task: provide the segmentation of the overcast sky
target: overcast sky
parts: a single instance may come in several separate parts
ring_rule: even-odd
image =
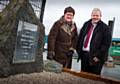
[[[43,20],[43,24],[44,24],[46,29],[45,30],[47,36],[54,22],[60,18],[63,14],[64,13],[64,9],[68,6],[72,6],[75,10],[75,14],[74,21],[76,22],[78,29],[78,33],[81,27],[82,27],[83,23],[91,18],[91,12],[93,8],[100,8],[102,12],[102,20],[107,24],[108,24],[108,20],[112,20],[114,16],[115,18],[115,23],[114,27],[113,38],[120,38],[120,33],[119,35],[120,29],[120,5],[119,7],[120,3],[120,0],[47,0],[46,3],[44,16]]]

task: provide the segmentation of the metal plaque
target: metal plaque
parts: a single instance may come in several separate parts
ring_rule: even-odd
[[[35,60],[36,51],[38,40],[38,38],[37,25],[22,21],[19,21],[17,33],[16,43],[14,55],[13,59],[13,63],[19,63],[34,62]]]

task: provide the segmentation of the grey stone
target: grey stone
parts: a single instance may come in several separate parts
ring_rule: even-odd
[[[63,66],[59,63],[53,60],[44,60],[44,70],[50,72],[61,73],[63,69]]]
[[[26,73],[38,72],[42,72],[43,70],[43,52],[44,40],[45,32],[43,24],[41,23],[35,14],[31,5],[29,2],[29,0],[10,0],[10,2],[2,12],[0,12],[0,76],[2,76],[1,72],[8,74]],[[37,25],[38,27],[38,31],[39,37],[36,51],[35,60],[34,62],[22,63],[13,63],[14,52],[15,50],[16,41],[18,26],[18,24],[20,20],[23,21],[33,24]]]

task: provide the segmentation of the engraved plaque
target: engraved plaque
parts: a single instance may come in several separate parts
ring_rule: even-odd
[[[19,21],[17,33],[16,43],[14,55],[13,59],[13,63],[19,63],[34,62],[35,60],[36,51],[38,40],[38,38],[37,25],[33,24],[27,22]]]

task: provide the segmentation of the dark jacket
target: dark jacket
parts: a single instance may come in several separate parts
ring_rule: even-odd
[[[93,33],[93,35],[91,39],[90,48],[90,60],[88,61],[92,62],[92,60],[95,56],[96,57],[101,61],[99,62],[104,63],[107,59],[108,55],[108,51],[111,43],[111,34],[110,29],[106,24],[101,21],[100,20],[97,24],[97,25],[94,30]],[[82,50],[83,46],[83,42],[86,35],[89,27],[87,27],[91,24],[91,20],[90,20],[86,22],[85,22],[81,30],[78,38],[77,47],[77,51],[79,55],[78,60],[82,57],[83,57],[82,52],[83,52]]]
[[[66,53],[72,48],[76,49],[77,39],[78,38],[77,33],[77,28],[75,23],[73,23],[70,25],[66,24],[66,23],[63,19],[63,18],[59,20],[54,23],[51,29],[48,37],[48,57],[49,55],[49,54],[54,53],[55,55],[54,59],[61,63],[61,61],[65,61],[67,60]],[[71,30],[68,30],[68,26],[69,28]]]

